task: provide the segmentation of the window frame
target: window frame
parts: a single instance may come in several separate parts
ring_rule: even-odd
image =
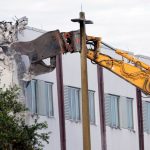
[[[96,110],[95,103],[95,91],[93,90],[88,90],[89,106],[89,116],[90,124],[95,125],[96,125],[96,113],[95,108]],[[91,116],[92,111],[91,113],[91,106],[90,108],[91,104],[91,103],[89,95],[90,91],[92,93],[93,101],[93,111],[94,115],[93,113],[94,120],[93,122],[91,117],[92,115]]]
[[[114,94],[106,93],[105,94],[105,118],[106,126],[108,126],[112,128],[121,129],[121,128],[123,129],[127,129],[127,130],[135,132],[134,129],[134,119],[133,102],[134,98],[128,97],[123,96]],[[114,113],[110,112],[113,110],[114,112],[114,108],[116,110],[115,114],[119,114],[117,115],[118,117],[118,124],[113,124],[113,115]],[[114,102],[118,104],[113,104],[113,102],[111,102],[111,96],[115,96],[118,97],[116,102]],[[117,105],[117,109],[113,107],[116,107],[116,106],[111,106],[113,105]],[[129,107],[130,104],[130,109]],[[131,115],[133,116],[128,116]],[[116,120],[115,118],[114,120]],[[125,108],[122,108],[123,107]]]
[[[117,110],[115,110],[116,112],[114,113],[118,115],[114,117],[118,118],[117,119],[117,120],[115,118],[115,122],[116,120],[117,122],[116,121],[114,125],[113,123],[112,116],[110,121],[111,125],[112,128],[120,129],[120,115],[119,111],[120,113],[119,102],[120,96],[118,95],[113,94],[109,94],[109,95],[117,98],[116,101],[117,101],[115,105],[115,109],[117,104]],[[112,114],[113,113],[109,114],[112,115]],[[111,101],[111,100],[110,99],[110,101]],[[111,105],[111,104],[110,103],[110,105]],[[111,110],[110,111],[111,113]]]
[[[68,96],[70,96],[69,90],[75,90],[75,92],[78,91],[78,102],[75,102],[75,106],[74,104],[75,108],[74,107],[75,111],[75,114],[73,114],[72,110],[73,106],[72,103],[73,103],[72,99],[70,100],[69,101],[69,109],[70,107],[69,114],[69,119],[68,120],[72,121],[70,122],[75,122],[76,123],[81,122],[81,90],[80,92],[81,88],[76,87],[72,86],[67,86],[68,90]],[[76,106],[78,103],[78,112],[79,116],[77,118],[77,107]],[[73,118],[73,115],[75,115],[75,118]]]
[[[150,101],[145,101],[144,99],[143,104],[143,110],[144,108],[143,114],[146,109],[146,117],[144,113],[143,115],[143,119],[144,125],[143,124],[144,128],[144,132],[148,134],[149,136],[150,132]],[[145,127],[146,125],[146,129]],[[146,105],[145,106],[145,104],[146,104]],[[146,108],[145,109],[145,107],[146,107]],[[146,119],[146,120],[145,121],[145,119]],[[145,125],[145,123],[146,123],[146,124]]]
[[[134,114],[133,107],[133,102],[134,98],[128,97],[126,97],[127,107],[127,119],[128,123],[127,121],[128,126],[127,129],[131,131],[134,131],[134,116],[133,112]],[[131,115],[131,120],[129,121],[129,117],[130,119],[129,114],[129,106],[128,108],[129,104],[128,106],[129,102],[128,104],[129,100],[131,102],[131,106],[132,110],[131,108],[131,113],[132,117]],[[132,123],[132,127],[128,125],[131,123],[129,123],[131,121]]]
[[[82,108],[80,107],[82,107],[81,103],[82,105],[81,96],[81,88],[73,86],[68,85],[64,85],[64,101],[65,105],[64,103],[65,107],[65,119],[70,121],[73,122],[77,123],[81,122],[82,116]],[[72,107],[71,102],[69,96],[70,98],[70,91],[68,90],[73,89],[78,90],[78,104],[79,114],[79,118],[78,120],[76,115],[76,119],[75,119],[71,117],[72,113]],[[93,90],[88,90],[88,99],[89,97],[89,92],[92,92],[93,94],[94,99],[93,97],[94,107],[94,120],[92,123],[90,119],[90,124],[96,125],[96,120],[95,105],[95,91]],[[90,110],[89,112],[89,119],[90,117]]]
[[[33,80],[29,81],[29,83],[31,87],[31,107],[29,106],[28,105],[29,109],[29,110],[33,115],[36,114],[41,116],[45,116],[49,118],[54,118],[55,114],[54,113],[54,108],[53,93],[53,83],[51,82],[46,81],[38,79],[31,79]],[[38,111],[38,101],[37,96],[38,96],[37,94],[38,90],[37,92],[38,87],[37,85],[38,81],[42,81],[44,83],[45,91],[42,91],[45,93],[43,93],[45,96],[44,95],[45,100],[44,98],[45,102],[45,106],[44,106],[46,110],[44,111],[46,111],[45,114],[40,114]],[[51,97],[52,101],[51,99],[52,105],[52,115],[50,115],[50,108],[48,107],[47,106],[48,103],[50,103],[50,98],[49,100],[47,96],[46,98],[46,88],[47,84],[50,86],[51,86]],[[26,97],[28,103],[30,100],[28,99],[27,92],[27,86],[25,87],[26,91]],[[32,90],[33,90],[32,86],[34,86],[34,93]],[[33,84],[35,85],[32,85]]]
[[[48,112],[47,117],[52,118],[54,118],[55,115],[54,110],[54,102],[53,91],[53,87],[54,83],[52,82],[45,81],[45,87],[47,83],[48,84],[51,86],[51,90],[50,88],[51,92],[51,100],[50,99],[48,100],[47,98],[47,103],[50,104],[50,100],[51,102],[52,112],[52,116],[50,113],[51,109],[50,111],[50,106],[49,104],[48,107],[49,105],[48,110],[47,114]]]
[[[120,129],[120,115],[119,111],[120,113],[119,100],[120,96],[115,94],[107,93],[105,93],[105,121],[107,120],[106,125],[107,126],[111,127],[109,128]],[[113,108],[112,107],[112,102],[111,97],[117,97],[117,104],[116,102],[117,106],[117,109],[115,113],[116,115],[117,113],[117,121],[118,119],[117,123],[113,124],[113,120],[111,120],[115,117],[111,116],[114,114],[111,113],[112,109],[115,109]],[[109,110],[106,110],[106,102],[108,106],[107,105],[108,109]],[[109,99],[106,99],[108,97],[109,95]],[[109,116],[106,116],[107,115]]]

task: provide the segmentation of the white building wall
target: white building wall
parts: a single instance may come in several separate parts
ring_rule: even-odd
[[[92,65],[90,61],[88,61],[88,76],[89,82],[88,89],[90,90],[94,90],[95,92],[95,102],[96,120],[96,124],[90,126],[91,132],[91,145],[93,150],[101,149],[100,129],[99,112],[99,106],[98,95],[97,75],[97,69],[96,65]],[[74,53],[76,54],[67,54],[63,56],[63,71],[64,81],[64,85],[67,85],[81,88],[81,81],[80,54],[78,53]],[[77,123],[66,120],[66,124],[67,142],[67,149],[70,150],[82,150],[83,145],[82,144],[82,117],[80,122]]]
[[[138,149],[138,134],[137,117],[136,100],[135,89],[134,87],[122,79],[118,77],[110,72],[106,70],[104,70],[104,91],[107,93],[115,94],[117,95],[129,97],[134,98],[133,103],[133,112],[134,124],[134,128],[135,132],[131,131],[130,131],[127,129],[116,129],[108,127],[107,128],[107,142],[108,150],[120,150],[118,149],[124,150],[128,149],[129,150]]]
[[[104,89],[105,93],[109,93],[129,97],[134,98],[133,103],[134,132],[127,129],[113,129],[107,126],[107,144],[108,150],[139,150],[138,137],[137,112],[136,105],[136,92],[134,87],[122,79],[118,77],[112,73],[104,69]],[[60,150],[60,141],[59,128],[58,105],[57,88],[56,73],[56,69],[52,72],[47,74],[41,75],[36,77],[36,79],[53,82],[54,110],[54,118],[49,118],[42,116],[40,120],[48,122],[48,131],[52,132],[50,136],[50,144],[45,146],[45,150]],[[99,115],[99,101],[98,96],[97,73],[97,69],[96,65],[93,65],[88,59],[88,75],[89,89],[95,91],[95,102],[96,120],[96,124],[90,126],[91,130],[91,140],[92,150],[101,150],[100,124]],[[67,54],[63,55],[62,60],[63,58],[63,73],[64,85],[67,85],[81,88],[80,69],[80,56],[78,53],[72,54]],[[66,120],[66,140],[67,150],[82,150],[82,118],[81,121],[77,123]],[[26,41],[34,39],[44,33],[44,31],[36,30],[31,28],[27,28],[22,34],[19,34],[19,41]],[[150,148],[149,139],[150,141],[150,135],[144,133],[145,137],[145,150],[149,150]],[[121,57],[116,56],[113,51],[106,51],[107,54],[115,57],[121,59]]]

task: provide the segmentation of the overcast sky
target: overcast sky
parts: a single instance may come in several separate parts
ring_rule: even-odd
[[[61,31],[67,31],[79,29],[79,25],[70,21],[73,18],[78,18],[81,10],[81,2],[83,10],[86,14],[86,18],[94,21],[94,25],[87,25],[86,31],[88,35],[101,36],[104,42],[111,44],[114,47],[135,52],[135,54],[141,54],[145,55],[150,56],[150,0],[0,0],[0,20],[13,21],[14,16],[20,17],[27,16],[29,20],[29,26],[39,28],[48,31],[58,29]]]

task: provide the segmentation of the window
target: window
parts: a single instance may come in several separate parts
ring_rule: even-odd
[[[40,115],[47,116],[49,117],[54,116],[53,103],[52,86],[53,84],[51,83],[39,80],[33,80],[31,81],[27,84],[26,89],[27,105],[28,107],[32,113],[36,113]]]
[[[26,104],[29,109],[29,111],[33,113],[37,113],[36,97],[36,92],[35,94],[36,86],[36,80],[31,80],[33,81],[27,82],[26,87]]]
[[[130,130],[134,129],[133,118],[133,99],[131,98],[127,98],[127,114],[128,118],[127,116],[128,120],[128,129],[132,129]]]
[[[144,101],[143,104],[143,119],[144,131],[148,133],[149,135],[150,133],[150,102]]]
[[[48,82],[45,82],[45,87],[46,87],[45,91],[46,99],[46,112],[47,116],[50,116],[48,117],[53,116],[54,116],[53,102],[53,98],[52,87],[53,84]]]
[[[67,86],[64,87],[64,91],[65,107],[65,115],[66,119],[68,119],[76,122],[80,121],[80,89],[78,88]]]
[[[133,99],[131,98],[120,96],[120,101],[119,99],[120,103],[120,126],[123,128],[127,129],[132,130],[134,129],[133,120]]]
[[[119,96],[109,94],[105,94],[105,107],[106,121],[106,125],[111,126],[109,127],[119,128],[120,124],[119,126]]]
[[[96,92],[92,91],[89,90],[88,92],[89,98],[89,110],[90,118],[90,122],[93,124],[95,124],[95,104],[94,93]]]
[[[105,94],[105,109],[106,121],[106,125],[111,126],[109,127],[119,128],[123,128],[127,129],[132,130],[134,129],[133,118],[133,99],[131,98],[126,97],[122,96],[118,96],[110,94]]]
[[[77,122],[81,120],[80,113],[80,88],[77,88],[69,86],[64,86],[64,94],[65,110],[65,118],[72,121]],[[90,119],[90,123],[95,124],[95,103],[94,94],[95,92],[91,90],[88,91],[89,101],[89,111]]]

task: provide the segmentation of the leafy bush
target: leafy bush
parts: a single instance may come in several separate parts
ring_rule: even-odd
[[[27,109],[24,104],[23,104],[18,100],[19,96],[19,90],[20,89],[15,86],[4,90],[5,89],[0,88],[0,150],[42,150],[43,146],[42,142],[48,142],[50,132],[46,133],[47,132],[43,133],[39,132],[40,130],[47,129],[47,124],[46,122],[38,123],[38,117],[34,118],[34,124],[30,125],[26,124],[25,119],[25,113]]]

